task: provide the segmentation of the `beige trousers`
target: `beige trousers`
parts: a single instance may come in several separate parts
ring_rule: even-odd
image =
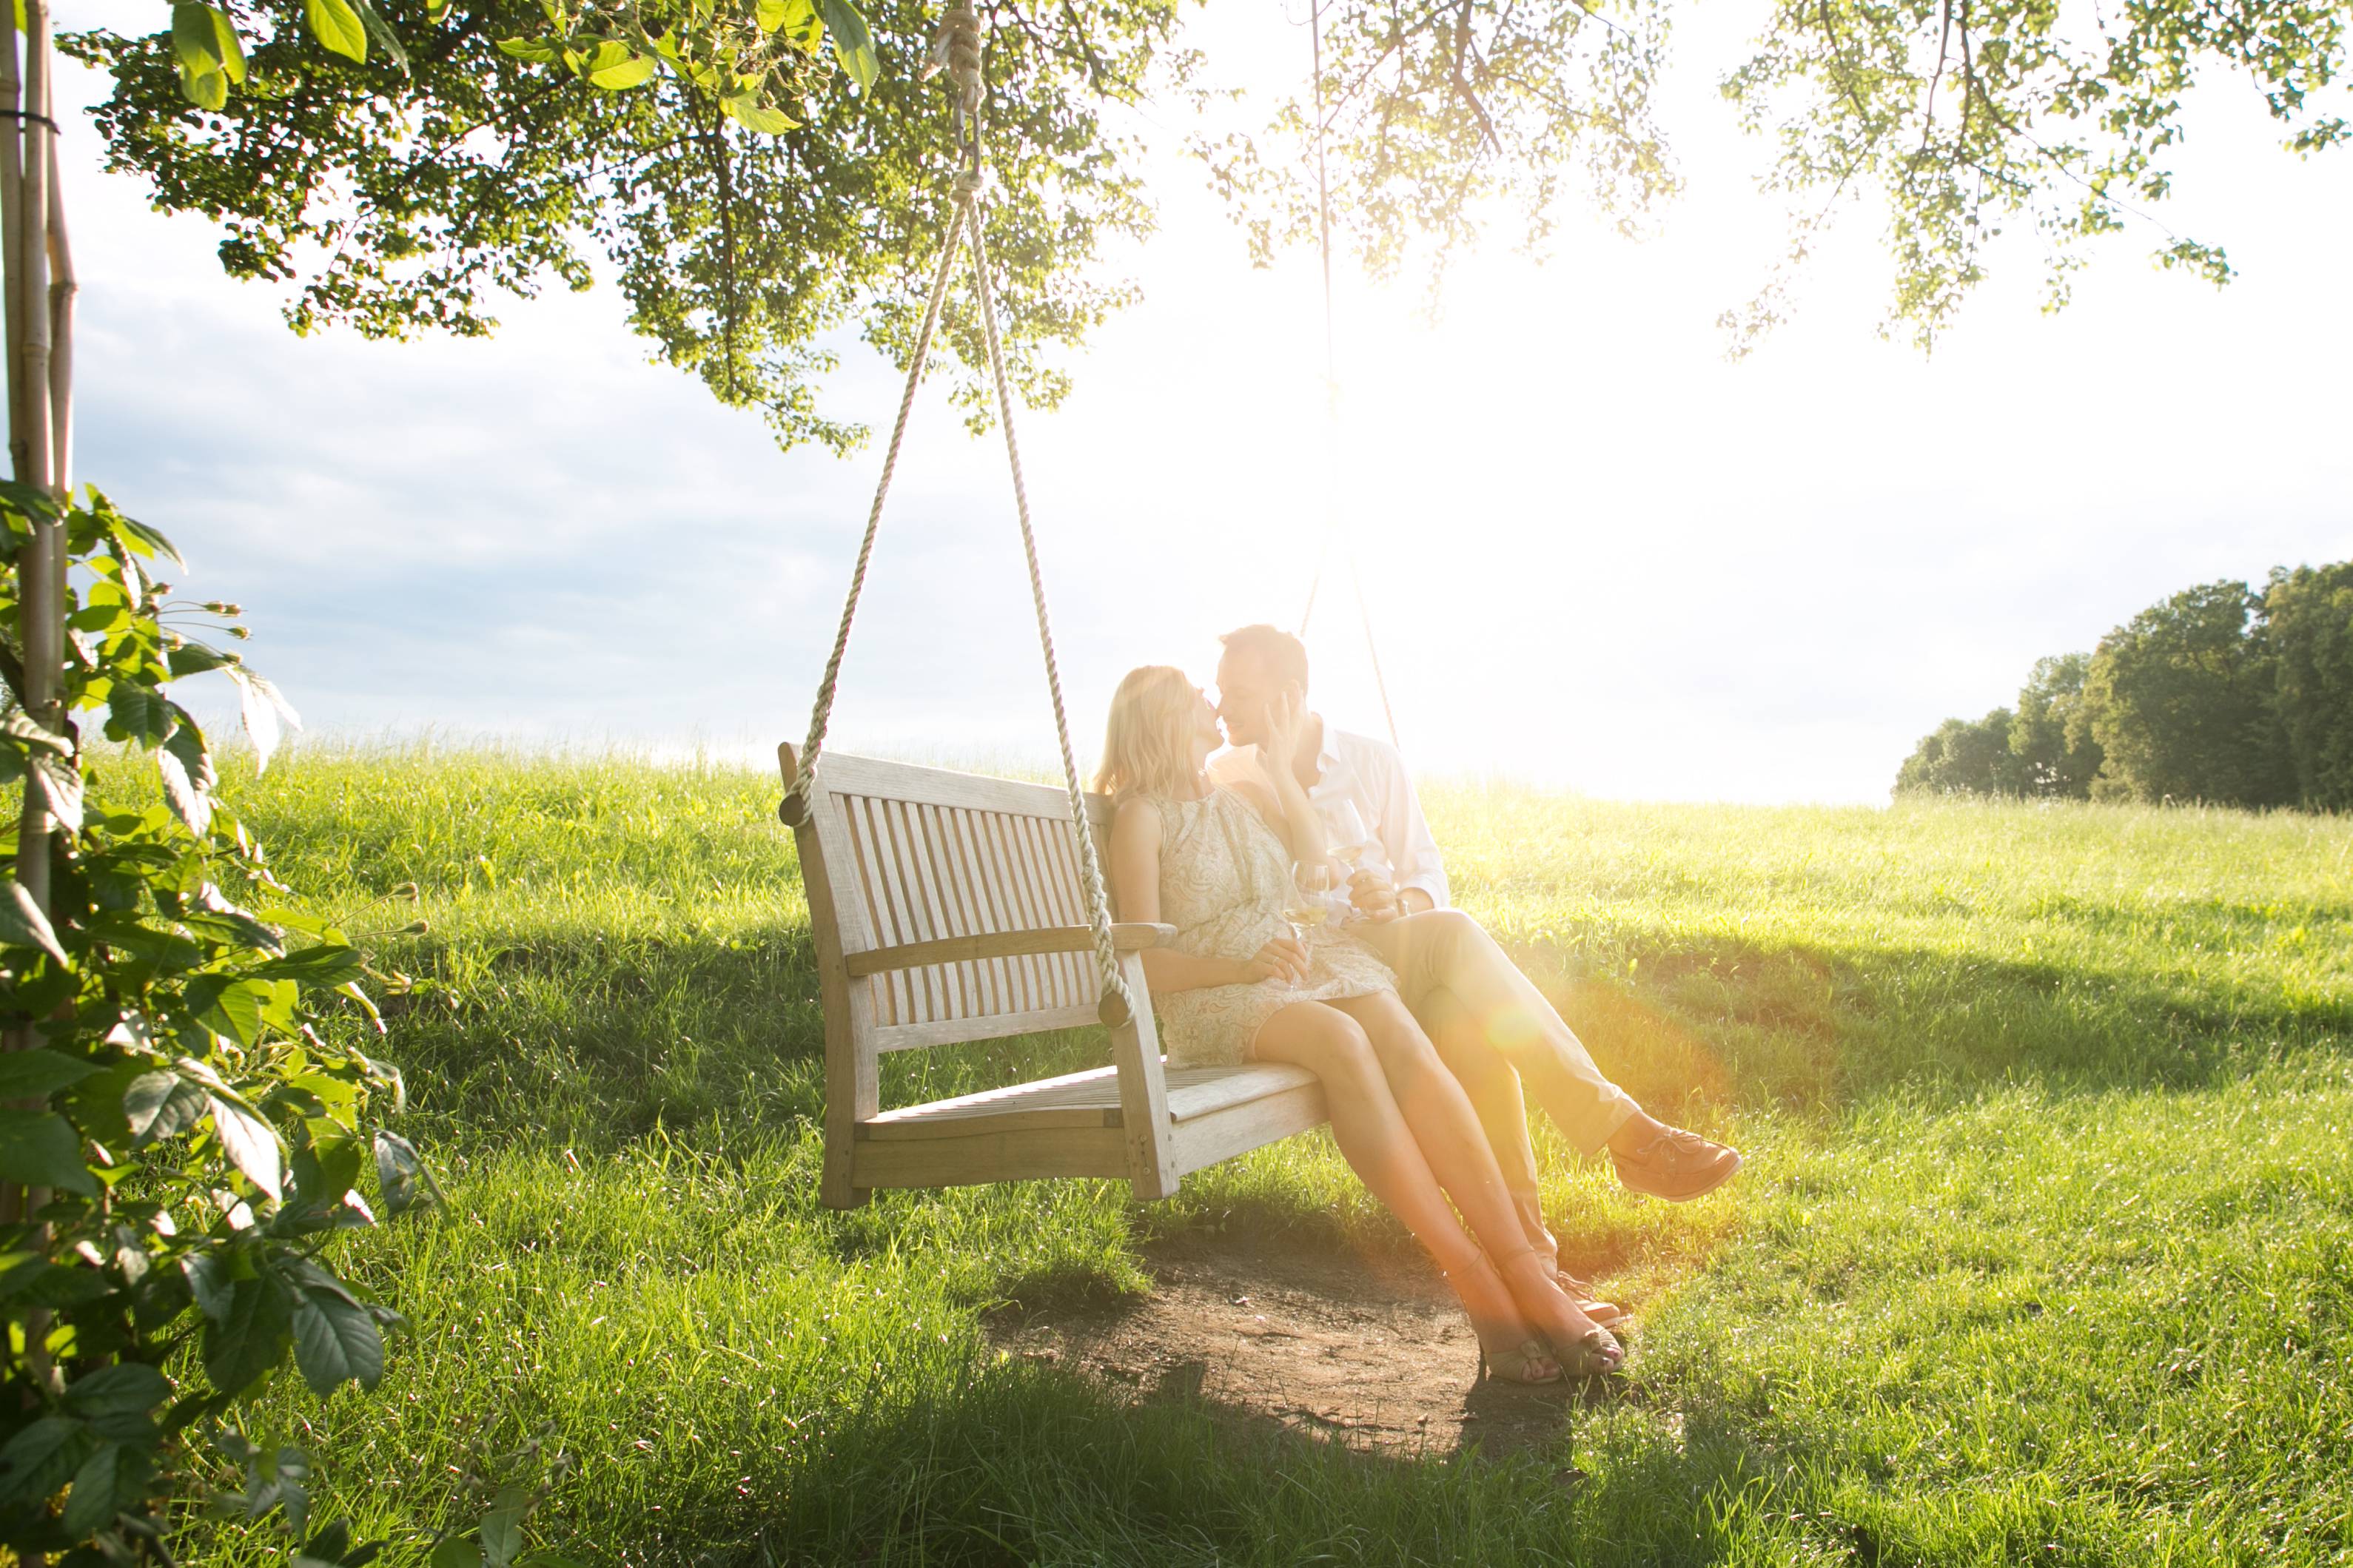
[[[1572,1030],[1478,922],[1458,910],[1443,909],[1409,915],[1382,924],[1352,924],[1347,931],[1370,944],[1398,974],[1401,996],[1472,1099],[1514,1201],[1524,1214],[1536,1214],[1537,1180],[1523,1085],[1579,1152],[1593,1156],[1639,1109],[1634,1100],[1603,1076]]]

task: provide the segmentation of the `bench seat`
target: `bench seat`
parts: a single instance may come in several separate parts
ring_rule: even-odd
[[[1106,1067],[885,1111],[856,1125],[852,1179],[860,1187],[927,1186],[1065,1176],[1129,1176],[1117,1068]],[[1271,1063],[1227,1068],[1166,1068],[1167,1108],[1178,1174],[1197,1170],[1280,1138],[1320,1125],[1327,1117],[1323,1089],[1313,1074],[1298,1067]]]

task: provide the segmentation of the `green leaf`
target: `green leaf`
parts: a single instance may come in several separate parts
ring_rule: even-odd
[[[0,944],[21,947],[39,947],[62,964],[70,965],[70,961],[58,942],[47,919],[23,887],[11,877],[0,895]]]
[[[16,1052],[0,1053],[0,1101],[42,1099],[58,1090],[100,1072],[98,1065],[40,1047]]]
[[[71,1488],[59,1522],[69,1537],[79,1540],[91,1535],[113,1521],[127,1500],[121,1497],[125,1470],[136,1471],[135,1457],[121,1443],[109,1443],[100,1447],[73,1475]]]
[[[387,1216],[396,1216],[409,1208],[433,1200],[432,1182],[415,1149],[401,1135],[381,1131],[375,1135],[374,1151],[384,1209]]]
[[[69,754],[73,746],[67,738],[50,731],[20,709],[10,707],[0,718],[0,731],[16,740],[29,750],[46,751],[60,755]]]
[[[208,793],[211,764],[208,753],[203,752],[201,738],[188,742],[185,731],[175,731],[164,746],[153,752],[168,802],[175,815],[195,833],[201,835],[209,827],[212,809]],[[192,769],[187,753],[193,750],[201,767]]]
[[[26,1185],[58,1188],[96,1197],[100,1187],[82,1160],[79,1139],[69,1122],[53,1111],[0,1108],[0,1178]]]
[[[797,128],[800,122],[778,110],[758,104],[749,94],[723,99],[723,108],[728,116],[754,132],[767,134],[780,134]]]
[[[497,47],[510,57],[533,63],[552,63],[557,58],[557,50],[554,45],[543,40],[516,37],[497,40]]]
[[[405,47],[396,33],[384,17],[374,0],[353,0],[353,6],[359,13],[370,36],[374,37],[404,72],[409,69],[410,62]]]
[[[226,108],[229,82],[225,74],[217,70],[195,70],[183,66],[178,72],[182,92],[190,103],[206,110],[216,111]]]
[[[37,781],[51,816],[69,833],[79,833],[82,825],[84,794],[82,778],[77,763],[46,752],[36,752],[30,758],[32,773]]]
[[[617,64],[592,70],[587,78],[593,85],[604,89],[621,90],[638,86],[650,79],[657,72],[659,62],[651,56],[634,56]]]
[[[182,1260],[182,1272],[201,1311],[215,1321],[227,1321],[234,1308],[236,1282],[231,1276],[229,1260],[225,1251],[217,1248],[191,1254]]]
[[[533,1503],[529,1493],[512,1485],[501,1489],[484,1520],[480,1535],[485,1568],[511,1568],[525,1546],[522,1525]]]
[[[428,1559],[429,1568],[483,1568],[483,1554],[476,1543],[451,1536],[436,1544]]]
[[[232,82],[242,85],[247,78],[246,63],[240,40],[232,19],[225,7],[207,6],[214,26],[216,54],[225,73]]]
[[[363,970],[364,960],[354,948],[332,942],[315,945],[265,963],[250,972],[256,977],[290,978],[304,985],[333,986],[356,979]]]
[[[174,726],[170,700],[150,687],[118,679],[108,693],[108,728],[110,735],[151,748],[164,742]],[[173,658],[173,671],[175,676],[181,673],[176,652]]]
[[[169,1070],[158,1070],[139,1076],[124,1093],[123,1107],[136,1146],[142,1147],[183,1133],[197,1124],[208,1108],[210,1096],[203,1086]]]
[[[208,1095],[216,1131],[231,1161],[243,1174],[274,1201],[282,1195],[282,1173],[279,1142],[275,1130],[243,1105],[217,1094]]]
[[[55,1415],[33,1421],[0,1448],[0,1509],[38,1502],[53,1495],[75,1473],[98,1440],[80,1422]]]
[[[220,64],[213,19],[208,6],[185,0],[174,6],[172,37],[174,58],[184,69],[200,71],[218,70]]]
[[[202,1354],[206,1373],[216,1390],[234,1395],[243,1392],[281,1363],[290,1334],[291,1308],[289,1290],[273,1274],[263,1273],[235,1283],[228,1312],[208,1323],[203,1339]]]
[[[165,658],[173,679],[178,679],[220,668],[232,662],[229,656],[204,643],[188,640],[169,651]]]
[[[305,1292],[293,1310],[293,1329],[297,1363],[313,1393],[324,1398],[344,1381],[357,1381],[364,1389],[373,1390],[382,1376],[384,1363],[383,1339],[366,1308],[325,1291]]]
[[[880,71],[879,58],[864,17],[849,0],[823,0],[822,11],[828,34],[832,39],[838,58],[862,92],[870,90]]]
[[[151,1440],[154,1434],[152,1413],[172,1396],[172,1386],[164,1374],[153,1366],[136,1363],[120,1363],[101,1368],[76,1381],[66,1392],[62,1404],[66,1411],[88,1423],[100,1436],[122,1441]]]
[[[325,47],[355,62],[364,62],[366,57],[367,27],[350,0],[305,0],[305,10],[311,31]]]

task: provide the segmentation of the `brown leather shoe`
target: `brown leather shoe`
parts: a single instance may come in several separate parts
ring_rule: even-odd
[[[1737,1151],[1681,1129],[1668,1127],[1630,1154],[1613,1154],[1613,1163],[1621,1184],[1630,1189],[1672,1202],[1686,1202],[1703,1195],[1725,1184],[1740,1168],[1742,1162]]]

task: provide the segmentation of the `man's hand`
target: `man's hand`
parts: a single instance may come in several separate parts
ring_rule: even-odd
[[[1349,890],[1352,906],[1359,917],[1374,923],[1384,923],[1398,917],[1401,912],[1398,896],[1383,872],[1372,867],[1356,870],[1350,877]]]
[[[1401,915],[1411,915],[1428,911],[1435,907],[1434,899],[1427,890],[1419,888],[1409,888],[1397,894],[1398,911]]]

